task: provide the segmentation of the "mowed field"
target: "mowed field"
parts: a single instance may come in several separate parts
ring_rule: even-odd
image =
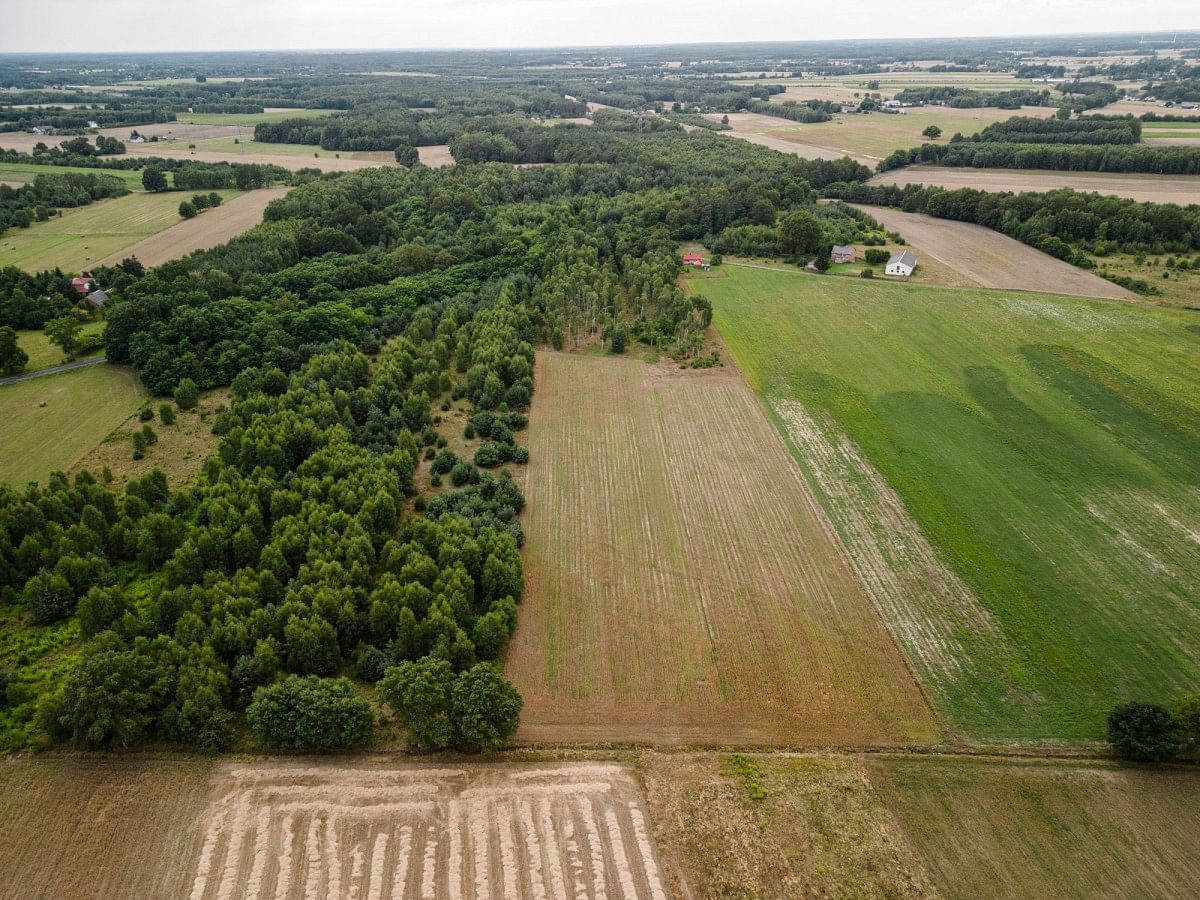
[[[920,261],[931,256],[945,265],[965,275],[980,286],[1114,299],[1136,300],[1137,295],[1088,271],[1069,264],[986,227],[889,208],[855,204],[857,208],[869,214],[887,229],[901,234]]]
[[[143,189],[141,170],[103,169],[92,169],[81,167],[44,166],[31,163],[6,163],[0,163],[0,180],[13,184],[32,182],[39,175],[71,173],[75,174],[94,175],[98,174],[111,175],[122,180],[130,190],[139,191]],[[3,146],[3,136],[0,136],[0,146]]]
[[[194,900],[317,900],[454,900],[527,897],[667,900],[640,791],[629,770],[614,764],[422,766],[372,760],[222,763],[207,761],[55,758],[0,761],[0,897],[111,898],[179,897]]]
[[[62,351],[57,345],[51,342],[44,332],[35,330],[22,330],[17,332],[19,346],[27,353],[28,361],[22,372],[31,372],[64,363],[66,360]],[[81,329],[81,334],[88,335],[101,332],[105,326],[103,322],[96,321],[84,323]],[[97,354],[104,351],[98,349]],[[87,358],[85,355],[78,358]]]
[[[83,462],[88,453],[144,403],[148,396],[130,368],[100,364],[16,383],[0,386],[0,420],[3,424],[3,451],[0,455],[0,482],[19,485],[36,480],[43,481],[52,470],[68,470]]]
[[[237,196],[214,209],[210,209],[189,220],[180,220],[166,229],[104,258],[92,265],[115,265],[125,258],[134,256],[147,266],[155,266],[170,260],[185,256],[195,251],[219,245],[261,223],[264,210],[270,202],[287,194],[289,187],[258,189]]]
[[[985,290],[934,288],[729,267],[686,282],[714,302],[714,322],[755,390],[765,398],[895,634],[945,719],[965,737],[987,740],[1098,740],[1112,705],[1133,697],[1167,703],[1200,687],[1200,323],[1194,313],[1113,302]]]
[[[958,109],[947,107],[908,108],[901,114],[874,113],[837,115],[831,122],[801,124],[777,117],[750,113],[732,113],[728,120],[734,131],[726,133],[749,140],[751,135],[772,140],[768,146],[788,152],[779,142],[797,145],[799,154],[808,158],[838,158],[849,155],[869,164],[877,162],[896,150],[914,147],[926,141],[921,132],[931,124],[942,128],[944,140],[959,132],[968,137],[991,123],[1017,115],[1045,117],[1053,113],[1054,109],[1046,107],[1024,107],[1019,110],[1003,110],[994,108]],[[708,114],[707,118],[719,122],[721,114]],[[818,150],[823,152],[812,157],[808,154]]]
[[[633,359],[548,353],[538,356],[529,433],[531,460],[527,481],[526,594],[505,668],[525,700],[519,739],[535,741],[597,741],[854,745],[932,742],[939,737],[932,715],[839,541],[759,402],[733,368],[681,372],[672,364],[649,365]]]
[[[134,193],[63,211],[63,215],[33,224],[29,229],[12,229],[0,237],[0,266],[15,266],[32,272],[57,268],[72,272],[95,265],[101,260],[111,257],[120,258],[128,254],[123,252],[145,238],[163,231],[181,222],[178,205],[191,194],[173,192],[160,193]],[[222,219],[222,207],[206,211],[197,218],[213,223]],[[226,202],[238,195],[238,191],[217,191]]]
[[[1082,192],[1096,192],[1145,202],[1187,204],[1200,203],[1200,176],[1185,176],[1083,172],[1070,173],[1040,170],[990,169],[940,167],[917,165],[877,174],[870,180],[870,184],[919,184],[941,186],[949,189],[966,188],[989,191],[1038,192],[1067,188]]]

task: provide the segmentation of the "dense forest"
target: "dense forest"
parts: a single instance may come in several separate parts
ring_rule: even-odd
[[[1162,146],[1118,144],[1002,143],[994,141],[964,141],[941,144],[926,144],[907,150],[897,150],[879,163],[878,171],[887,171],[917,163],[930,163],[942,166],[989,168],[1043,169],[1047,170],[1188,175],[1200,174],[1200,148],[1188,146]]]

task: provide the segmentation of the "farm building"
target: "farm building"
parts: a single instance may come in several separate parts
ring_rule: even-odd
[[[102,290],[94,290],[85,297],[85,301],[92,309],[97,311],[102,309],[109,298],[107,294]]]
[[[93,285],[93,277],[91,272],[84,270],[79,276],[72,279],[71,284],[74,290],[81,296],[86,296],[94,290]]]
[[[701,268],[704,264],[702,258],[699,254],[686,254],[682,256],[682,264],[695,267],[696,268]]]
[[[834,245],[831,251],[831,261],[834,263],[843,263],[852,262],[855,257],[855,251],[853,246],[845,245]]]
[[[911,251],[903,250],[895,253],[888,259],[885,269],[887,275],[906,277],[911,275],[917,264],[917,259]]]

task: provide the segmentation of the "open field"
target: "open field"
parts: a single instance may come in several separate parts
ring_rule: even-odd
[[[532,460],[527,477],[526,592],[506,668],[525,701],[519,739],[538,741],[606,740],[671,743],[888,744],[935,741],[939,733],[912,677],[823,513],[754,396],[735,370],[679,371],[671,362],[651,366],[632,359],[549,353],[538,355],[529,439]]]
[[[129,145],[127,156],[158,156],[164,158],[189,159],[201,162],[219,162],[273,164],[292,171],[304,168],[315,168],[325,171],[349,171],[387,164],[379,160],[349,158],[351,154],[343,154],[341,158],[336,158],[332,153],[307,145],[259,145],[252,151],[232,144],[232,139],[215,139],[231,149],[197,150],[188,149],[187,142],[164,142]]]
[[[1064,188],[1130,198],[1140,201],[1183,204],[1200,203],[1200,176],[1183,176],[1081,172],[1059,172],[1042,170],[989,169],[940,167],[917,165],[875,175],[869,182],[875,184],[920,184],[941,186],[950,189],[969,187],[979,190],[1023,192],[1042,192]]]
[[[1200,357],[1195,352],[1200,323],[1193,313],[1105,301],[816,277],[758,269],[726,267],[687,282],[714,302],[714,322],[755,390],[764,397],[885,617],[943,717],[966,736],[989,741],[1099,739],[1111,705],[1134,697],[1168,702],[1200,686],[1200,494]]]
[[[248,127],[252,130],[255,125],[262,123],[273,123],[298,118],[316,118],[330,115],[339,110],[328,109],[272,108],[260,113],[239,114],[227,113],[177,113],[177,121],[199,125],[218,125]]]
[[[883,757],[866,763],[876,796],[899,824],[945,898],[995,898],[1192,897],[1200,895],[1200,780],[1195,769],[1168,771],[1125,769],[1095,764],[1057,764]]]
[[[447,145],[432,145],[417,148],[420,162],[429,168],[438,168],[454,164],[454,159]]]
[[[1171,255],[1151,256],[1145,258],[1144,264],[1138,265],[1137,256],[1132,254],[1112,254],[1102,257],[1091,256],[1098,268],[1132,278],[1144,280],[1155,289],[1156,293],[1142,298],[1147,302],[1200,309],[1200,265],[1186,270],[1168,268],[1165,264]],[[1189,257],[1194,262],[1200,258],[1200,253]]]
[[[160,193],[136,193],[95,202],[87,206],[64,210],[61,215],[32,225],[29,229],[14,229],[0,237],[0,266],[15,265],[30,272],[58,268],[75,273],[111,256],[117,259],[129,254],[123,252],[142,240],[177,225],[181,220],[177,207],[191,194],[175,192]],[[221,219],[224,207],[203,212],[197,219]],[[238,196],[238,191],[217,191],[226,202]]]
[[[1055,293],[1087,297],[1135,300],[1137,295],[1086,270],[1076,267],[983,226],[882,207],[855,204],[857,208],[869,214],[888,229],[902,235],[920,260],[922,255],[934,257],[984,287]]]
[[[61,349],[50,341],[42,331],[32,330],[22,330],[17,332],[19,346],[25,351],[29,358],[23,372],[31,372],[58,365],[66,361]],[[84,323],[80,333],[86,335],[102,332],[105,323],[97,321]],[[78,358],[88,358],[86,355]]]
[[[159,440],[147,448],[143,460],[132,459],[132,434],[145,424],[139,419],[137,410],[85,454],[68,471],[69,476],[86,469],[98,476],[106,466],[113,475],[112,487],[119,491],[132,479],[141,477],[156,469],[164,473],[172,489],[177,489],[192,482],[208,456],[216,451],[220,439],[211,431],[218,408],[229,404],[229,389],[222,388],[202,393],[198,407],[191,410],[180,410],[171,402],[176,411],[176,422],[171,425],[163,425],[158,414],[162,399],[149,400],[156,417],[149,423]]]
[[[148,397],[130,368],[101,364],[0,387],[0,422],[4,423],[4,453],[0,455],[0,481],[20,485],[32,480],[43,480],[52,471],[73,469],[108,435],[139,408]]]
[[[154,266],[225,242],[260,223],[266,206],[272,201],[285,195],[291,188],[281,187],[256,190],[234,197],[215,209],[209,209],[189,220],[181,219],[166,229],[97,261],[92,265],[115,265],[128,256],[136,256],[145,266]]]
[[[32,182],[38,175],[49,174],[100,174],[111,175],[122,180],[130,190],[143,191],[142,172],[137,170],[99,169],[76,167],[45,166],[29,163],[0,163],[0,178],[6,182],[21,183]],[[3,138],[0,136],[0,146],[3,146]]]
[[[921,133],[928,125],[937,125],[943,129],[943,139],[948,139],[957,132],[970,136],[992,122],[1001,121],[1015,115],[1047,117],[1054,109],[1042,107],[1024,107],[1020,110],[1002,110],[993,108],[957,109],[946,107],[908,108],[899,114],[874,113],[838,115],[830,122],[803,124],[776,117],[750,113],[736,113],[728,115],[733,135],[742,137],[752,134],[827,151],[826,156],[848,155],[873,164],[896,150],[918,146],[927,140]],[[708,114],[707,118],[719,122],[721,114]],[[805,151],[799,154],[810,158]]]

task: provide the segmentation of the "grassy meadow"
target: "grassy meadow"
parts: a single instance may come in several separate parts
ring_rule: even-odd
[[[44,481],[51,471],[71,469],[85,460],[89,453],[143,404],[148,396],[130,368],[101,364],[30,380],[0,386],[0,420],[3,424],[4,451],[0,456],[0,481],[19,486],[31,481]]]
[[[312,118],[328,116],[339,110],[329,109],[287,109],[245,114],[221,113],[179,113],[176,120],[182,123],[213,125],[236,125],[252,127],[261,123],[273,123],[296,118]]]
[[[17,182],[32,182],[38,175],[51,174],[79,174],[92,175],[101,174],[114,176],[122,180],[130,190],[139,191],[143,190],[142,179],[143,174],[140,170],[102,169],[79,167],[38,165],[31,163],[14,163],[2,162],[0,166],[0,181]]]
[[[31,372],[57,365],[66,361],[62,350],[47,337],[44,332],[35,330],[18,331],[18,344],[25,351],[29,358],[23,372]],[[83,323],[81,335],[100,333],[104,327],[104,323],[100,321]]]
[[[864,545],[851,508],[889,490],[900,497],[895,515],[911,515],[946,567],[963,583],[971,601],[947,603],[939,590],[906,593],[883,611],[950,728],[984,741],[1101,739],[1106,714],[1117,701],[1137,698],[1169,703],[1181,694],[1200,689],[1200,492],[1200,318],[1195,312],[996,290],[927,287],[726,267],[687,282],[713,302],[715,324],[755,390],[764,398],[854,556]],[[878,533],[874,550],[885,556],[901,552]]]
[[[60,268],[68,272],[78,271],[94,262],[124,249],[183,220],[178,213],[179,203],[191,195],[181,192],[136,193],[100,201],[84,207],[69,209],[45,222],[35,223],[28,229],[12,229],[0,237],[0,267],[14,266],[30,271]],[[239,195],[237,191],[217,191],[225,201]],[[218,216],[220,211],[208,210],[202,216]]]

